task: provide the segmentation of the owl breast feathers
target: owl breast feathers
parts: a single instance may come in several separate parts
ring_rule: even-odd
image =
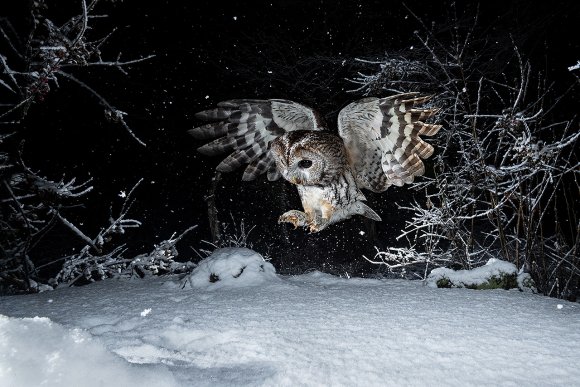
[[[382,192],[392,185],[402,186],[425,172],[422,160],[432,155],[434,148],[421,139],[420,135],[433,136],[441,126],[423,122],[438,112],[437,108],[416,108],[428,101],[429,97],[419,97],[415,94],[402,94],[384,98],[367,98],[351,103],[340,111],[338,119],[338,136],[326,131],[317,112],[306,106],[287,100],[256,100],[244,99],[221,102],[216,108],[197,113],[196,117],[211,122],[189,131],[197,139],[218,138],[198,149],[202,154],[215,155],[231,152],[216,168],[219,172],[229,172],[247,163],[242,180],[252,180],[265,172],[269,180],[276,180],[281,176],[298,188],[304,211],[292,210],[283,214],[278,221],[309,228],[311,232],[317,232],[332,224],[358,214],[379,221],[380,217],[364,203],[365,197],[360,189],[364,188],[376,192]]]

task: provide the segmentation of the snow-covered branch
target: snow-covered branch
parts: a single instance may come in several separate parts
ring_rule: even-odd
[[[578,62],[574,65],[568,67],[568,71],[574,71],[580,69],[580,61],[576,61]]]
[[[136,277],[141,278],[148,275],[177,274],[190,272],[195,266],[192,262],[176,262],[175,258],[179,255],[176,245],[184,236],[198,226],[191,226],[176,237],[174,233],[170,238],[154,245],[153,250],[149,253],[137,255],[133,258],[125,258],[123,255],[127,250],[123,244],[106,253],[92,254],[88,245],[77,254],[66,258],[63,267],[54,280],[54,284],[65,283],[72,286],[81,282],[86,283],[116,277]]]
[[[113,67],[127,75],[126,68],[152,59],[155,55],[148,55],[141,58],[121,60],[121,52],[117,55],[116,60],[102,60],[101,55],[101,46],[111,34],[99,39],[90,41],[87,35],[95,29],[89,24],[93,19],[91,13],[99,1],[93,0],[87,5],[86,0],[78,0],[82,12],[72,17],[60,26],[40,14],[41,6],[33,3],[34,23],[25,44],[20,44],[18,37],[8,33],[0,27],[0,38],[15,52],[10,56],[0,55],[0,87],[9,90],[13,95],[13,102],[0,106],[0,118],[6,120],[13,116],[20,118],[25,116],[32,103],[42,101],[53,87],[59,87],[59,78],[68,78],[97,98],[105,108],[111,121],[122,125],[137,142],[144,146],[144,142],[138,138],[122,116],[127,114],[118,109],[91,86],[64,69],[75,69],[92,66]],[[13,29],[9,21],[1,19],[4,24]]]

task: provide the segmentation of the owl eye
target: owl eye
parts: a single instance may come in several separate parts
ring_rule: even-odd
[[[307,159],[304,159],[299,161],[298,166],[303,169],[307,169],[311,167],[313,163],[312,161]]]

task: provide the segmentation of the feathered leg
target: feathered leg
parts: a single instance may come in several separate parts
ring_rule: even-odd
[[[350,171],[346,171],[345,174],[326,186],[311,186],[297,185],[304,211],[292,210],[285,213],[279,218],[279,223],[285,222],[293,224],[294,228],[303,227],[308,227],[311,233],[315,233],[321,231],[330,225],[351,217],[354,215],[361,215],[379,222],[381,219],[370,207],[363,202],[365,198],[356,185],[353,177]]]
[[[308,226],[309,222],[306,213],[296,210],[290,210],[285,213],[279,217],[278,223],[284,223],[284,222],[293,224],[295,229],[299,227],[304,227]]]

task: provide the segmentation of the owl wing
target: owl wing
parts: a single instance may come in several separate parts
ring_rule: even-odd
[[[339,134],[343,139],[359,186],[377,192],[382,192],[391,185],[401,186],[406,183],[411,183],[415,177],[424,173],[424,166],[421,160],[430,157],[434,150],[432,146],[421,139],[419,135],[434,136],[442,125],[424,123],[423,120],[436,114],[439,109],[433,108],[420,109],[415,107],[428,101],[430,97],[419,97],[414,92],[382,98],[367,98],[351,103],[340,111],[338,119]]]
[[[197,113],[196,117],[202,120],[213,121],[205,125],[192,129],[188,132],[198,139],[205,139],[218,138],[213,141],[199,148],[199,152],[206,155],[217,155],[232,151],[216,168],[219,172],[230,172],[247,163],[242,180],[253,180],[259,175],[267,171],[268,180],[277,180],[280,176],[270,151],[270,143],[278,137],[289,131],[300,130],[323,130],[322,121],[318,113],[314,110],[306,106],[292,101],[279,99],[260,100],[254,99],[237,99],[218,103],[216,108]]]

